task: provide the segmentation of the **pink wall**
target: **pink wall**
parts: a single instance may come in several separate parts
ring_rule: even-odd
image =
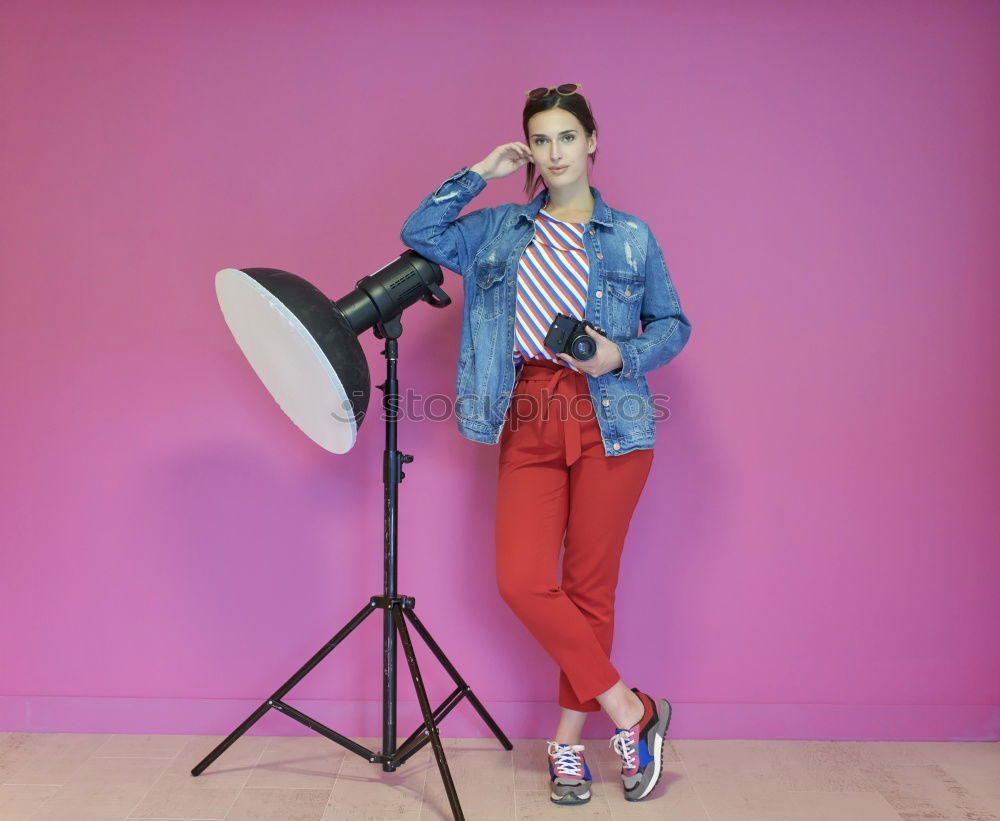
[[[694,331],[690,346],[650,384],[671,398],[648,485],[632,522],[620,583],[614,658],[627,682],[674,701],[676,738],[998,739],[1000,725],[1000,610],[997,261],[1000,6],[992,2],[632,3],[610,15],[607,3],[486,5],[448,3],[8,3],[0,58],[2,359],[0,730],[226,732],[381,589],[381,426],[367,425],[355,450],[335,458],[306,440],[269,397],[236,348],[214,298],[214,272],[226,266],[275,266],[303,275],[335,299],[400,252],[399,226],[423,195],[501,142],[519,140],[522,91],[535,85],[581,81],[595,108],[602,146],[592,182],[611,204],[647,219],[658,236]],[[417,456],[401,489],[401,591],[509,734],[547,736],[554,730],[557,671],[496,593],[491,537],[497,450],[461,439],[451,420],[402,424],[400,448]],[[380,622],[373,618],[290,696],[347,733],[379,734]],[[404,388],[452,396],[461,310],[419,306],[406,313],[400,370]],[[445,735],[487,734],[466,703],[445,720]],[[492,182],[475,206],[521,200],[518,178]],[[411,684],[400,676],[402,733],[418,721]],[[451,689],[426,652],[421,657],[435,704]],[[377,382],[384,372],[378,339],[363,339]],[[272,715],[260,732],[298,732],[298,724]],[[611,722],[596,718],[587,733],[602,737]],[[461,281],[449,272],[445,282],[458,303]]]

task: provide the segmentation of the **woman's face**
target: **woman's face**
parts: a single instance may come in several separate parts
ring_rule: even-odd
[[[582,125],[575,115],[562,108],[554,108],[534,114],[528,121],[528,143],[535,166],[549,189],[572,186],[582,178],[588,185],[587,157],[596,150],[596,134],[588,138]]]

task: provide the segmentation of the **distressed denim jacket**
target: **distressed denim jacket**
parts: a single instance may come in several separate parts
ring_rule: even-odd
[[[534,236],[534,220],[545,199],[544,189],[532,202],[477,209],[459,218],[460,211],[487,185],[483,177],[466,166],[423,199],[402,225],[401,241],[426,258],[463,276],[464,307],[456,385],[456,415],[459,432],[471,441],[498,443],[517,378],[513,358],[517,276],[520,257]],[[624,365],[616,371],[587,379],[606,454],[611,457],[655,445],[655,407],[645,375],[671,361],[684,348],[692,328],[682,309],[658,243],[644,221],[606,205],[597,189],[590,187],[595,200],[592,218],[585,226],[583,241],[589,262],[589,285],[584,318],[605,330],[621,351]]]

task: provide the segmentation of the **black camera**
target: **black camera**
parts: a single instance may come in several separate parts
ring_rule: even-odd
[[[587,320],[579,320],[561,313],[557,313],[549,328],[543,343],[548,348],[557,353],[565,353],[578,360],[589,360],[596,354],[596,341],[586,333],[585,327],[588,326],[607,338],[606,332],[601,328],[592,324]]]

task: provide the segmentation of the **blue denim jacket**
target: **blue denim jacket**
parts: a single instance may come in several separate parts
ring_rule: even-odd
[[[513,360],[517,275],[520,257],[534,236],[534,220],[545,199],[544,189],[532,202],[477,209],[459,218],[459,213],[487,185],[483,177],[466,166],[425,197],[401,227],[402,242],[428,259],[462,275],[464,282],[464,308],[456,386],[456,415],[459,432],[471,441],[498,443],[517,377]],[[655,408],[645,375],[671,361],[687,343],[692,327],[682,310],[659,245],[646,223],[634,216],[606,206],[598,190],[590,187],[596,203],[583,237],[590,268],[585,318],[605,330],[621,351],[624,365],[617,371],[586,379],[608,457],[655,445]]]

